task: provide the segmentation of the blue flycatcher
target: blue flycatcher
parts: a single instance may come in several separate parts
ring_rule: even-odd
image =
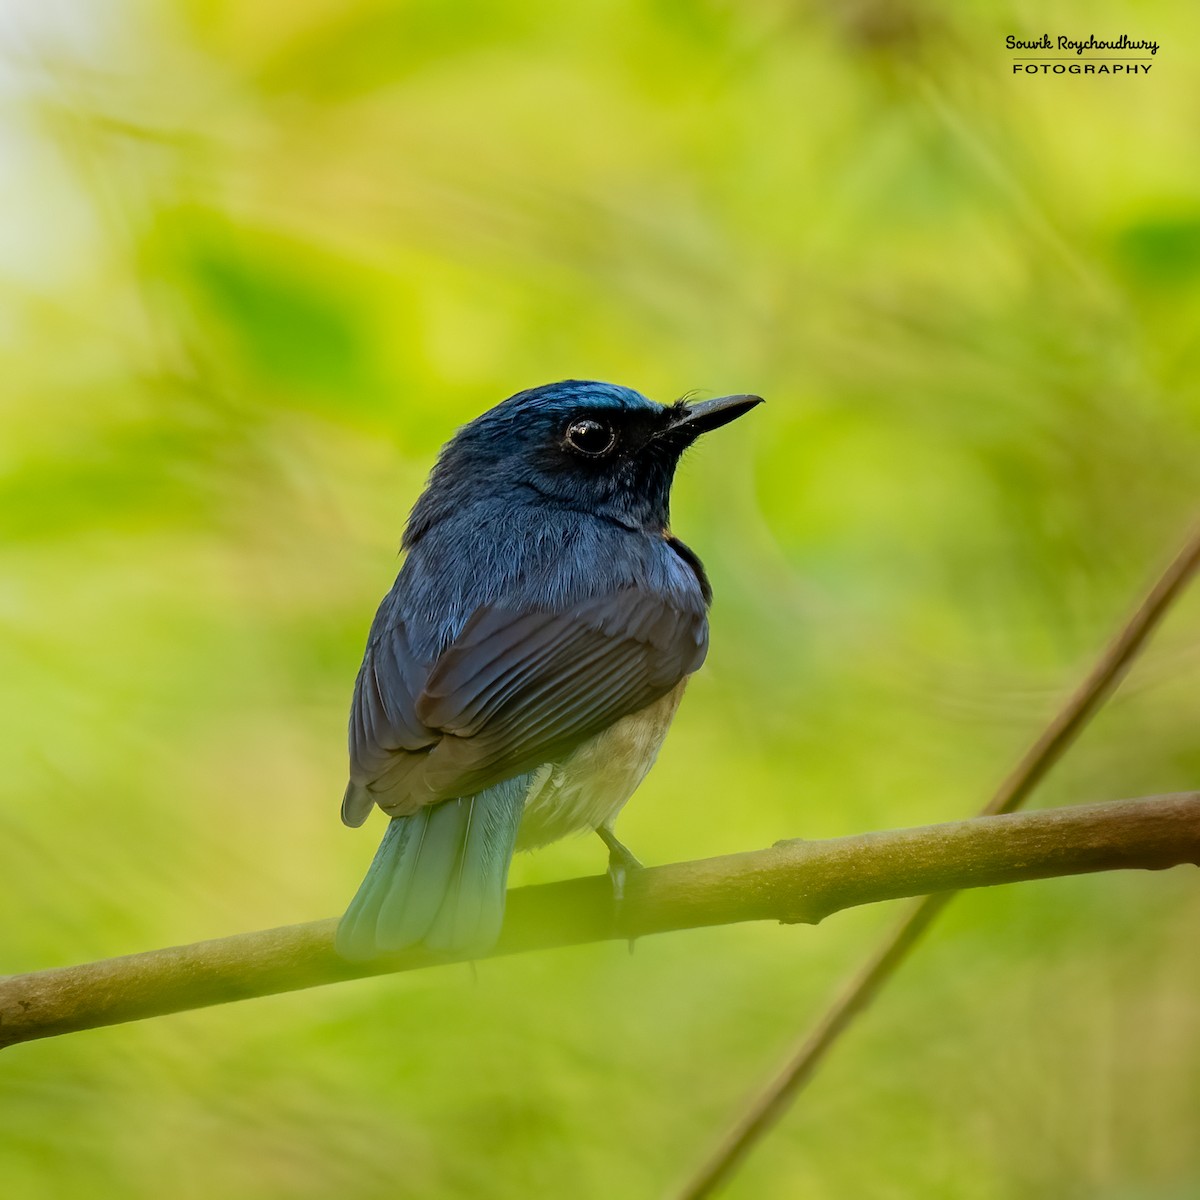
[[[516,849],[540,846],[578,830],[595,829],[610,849],[610,871],[619,897],[627,870],[639,864],[613,834],[612,822],[654,762],[690,675],[702,665],[707,648],[710,587],[700,559],[669,530],[669,491],[679,458],[698,436],[740,416],[762,401],[751,394],[663,406],[632,390],[600,382],[565,381],[521,392],[464,426],[444,448],[403,534],[405,561],[374,619],[354,692],[349,730],[350,780],[342,805],[343,822],[359,827],[377,804],[391,819],[375,858],[338,928],[337,948],[346,958],[362,959],[420,944],[447,956],[482,953],[494,944],[501,926],[509,864]]]

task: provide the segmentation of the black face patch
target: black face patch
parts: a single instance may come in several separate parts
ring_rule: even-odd
[[[583,409],[569,415],[562,423],[557,445],[572,458],[599,461],[636,456],[651,442],[667,432],[679,417],[674,407],[654,411],[597,407]]]

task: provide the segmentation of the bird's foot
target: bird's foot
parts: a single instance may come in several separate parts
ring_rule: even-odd
[[[643,865],[628,847],[619,841],[609,826],[599,826],[596,831],[609,850],[608,872],[612,885],[614,900],[619,904],[624,901],[626,883],[631,872],[643,869]]]
[[[624,926],[626,885],[631,874],[644,869],[643,865],[628,847],[623,844],[608,826],[599,826],[596,831],[609,850],[608,874],[611,882],[617,927]],[[634,940],[631,936],[629,944],[631,954],[634,946]]]

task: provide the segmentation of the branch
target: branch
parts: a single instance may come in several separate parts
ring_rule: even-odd
[[[675,1200],[702,1200],[716,1191],[737,1170],[753,1146],[778,1121],[838,1038],[887,982],[952,897],[953,891],[930,895],[912,907],[856,973],[852,975],[797,1049],[717,1143],[710,1155],[677,1195]],[[1131,664],[1200,567],[1200,530],[1198,526],[1073,694],[1018,763],[982,811],[981,816],[1010,813],[1019,808],[1113,692]]]
[[[786,840],[768,849],[647,869],[630,878],[619,922],[604,875],[518,889],[509,893],[505,928],[495,955],[753,920],[814,923],[844,908],[892,899],[1057,876],[1128,868],[1161,869],[1185,863],[1200,864],[1200,792],[1029,813],[984,817],[953,823],[818,841]],[[0,979],[0,1046],[101,1026],[372,975],[410,970],[445,963],[422,950],[355,965],[338,958],[333,948],[334,920],[326,920]]]

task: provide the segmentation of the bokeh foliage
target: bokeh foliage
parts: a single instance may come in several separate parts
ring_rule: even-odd
[[[520,387],[568,376],[610,378],[668,400],[687,390],[762,392],[769,405],[694,453],[676,487],[675,528],[709,563],[717,594],[712,651],[655,771],[622,821],[622,835],[650,862],[960,816],[976,808],[1189,527],[1200,480],[1200,9],[1186,3],[812,2],[486,3],[182,0],[172,5],[14,6],[5,25],[3,167],[9,219],[0,235],[0,770],[0,868],[5,900],[0,969],[15,972],[333,914],[351,896],[380,832],[341,829],[345,709],[370,615],[393,574],[401,524],[438,446],[460,422]],[[561,953],[326,989],[10,1049],[0,1064],[0,1188],[7,1197],[651,1196],[679,1176],[892,917],[885,909],[840,915],[818,930],[746,926]],[[1200,900],[1195,873],[1053,881],[963,898],[730,1193],[743,1197],[1168,1198],[1200,1195]],[[1192,596],[1037,801],[1046,805],[1190,788],[1200,783],[1200,597]],[[1154,36],[1163,46],[1144,79],[1012,78],[1005,34]],[[516,883],[600,870],[602,848],[586,838],[517,861]]]

